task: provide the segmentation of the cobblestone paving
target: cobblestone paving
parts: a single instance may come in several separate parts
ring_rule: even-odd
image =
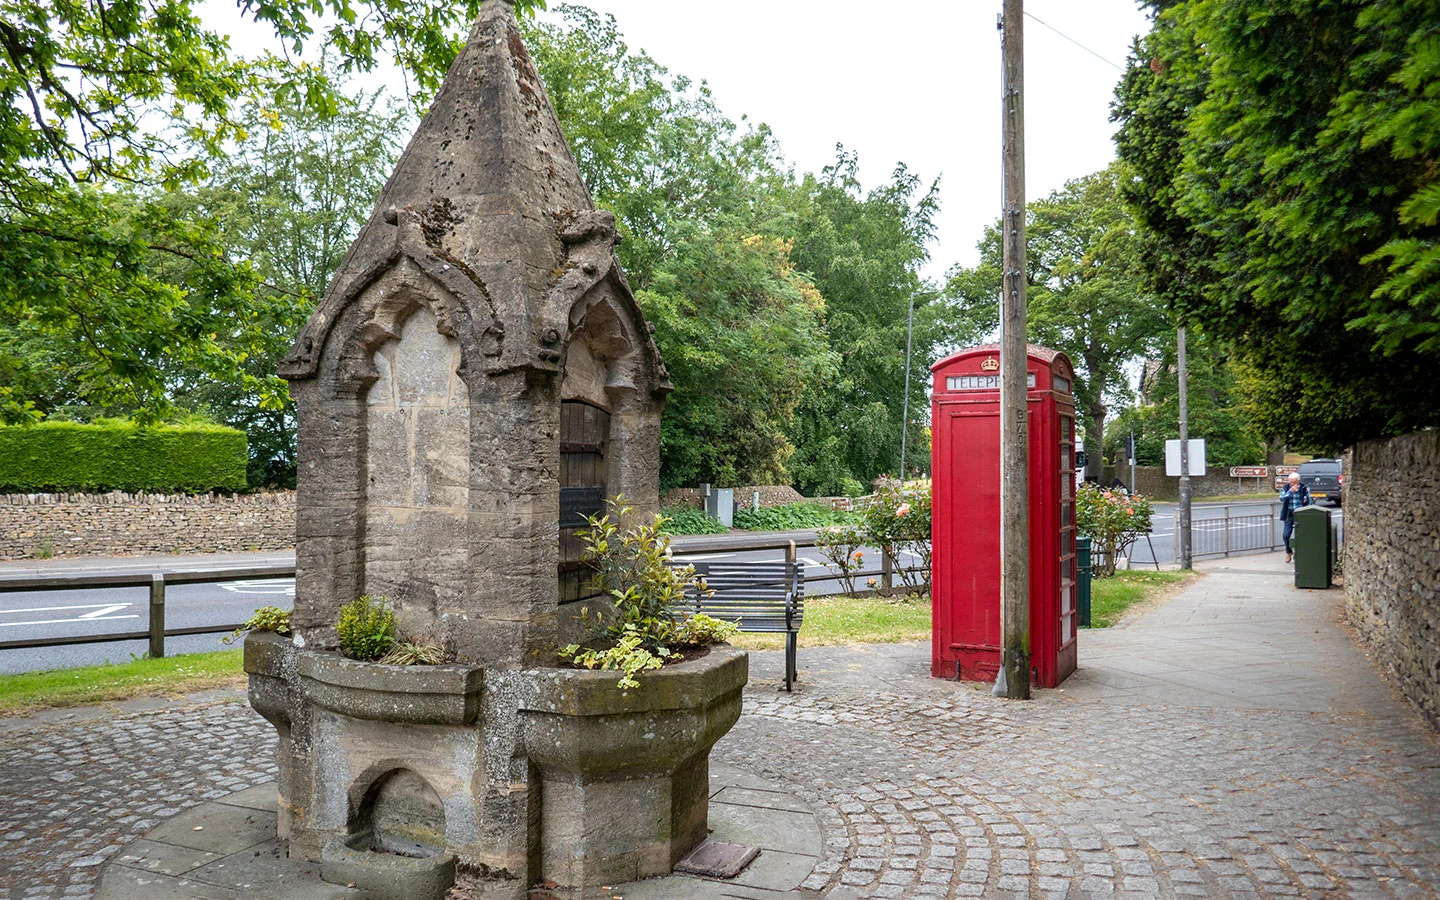
[[[125,845],[184,809],[275,778],[273,729],[241,702],[186,706],[134,715],[108,716],[69,726],[55,725],[5,734],[0,743],[0,900],[91,897],[104,862]]]
[[[785,785],[814,806],[825,830],[827,856],[804,887],[838,897],[1436,897],[1440,887],[1440,746],[1414,715],[1383,710],[1350,715],[1113,704],[1059,699],[1011,705],[966,686],[917,681],[913,689],[862,688],[810,679],[796,695],[777,694],[768,683],[751,686],[741,723],[717,748],[716,758]],[[9,731],[0,740],[0,900],[90,897],[101,865],[119,849],[185,808],[273,778],[273,730],[242,703],[218,703]]]
[[[1440,748],[1415,717],[1348,719],[1320,714],[1066,703],[1011,705],[966,688],[919,697],[813,686],[809,696],[753,693],[745,718],[718,748],[717,757],[793,787],[821,812],[829,856],[804,886],[824,893],[846,885],[863,897],[1435,897],[1440,886]]]

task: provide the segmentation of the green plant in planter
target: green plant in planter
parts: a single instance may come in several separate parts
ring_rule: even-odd
[[[692,566],[671,564],[669,536],[663,531],[666,518],[658,513],[651,522],[623,531],[617,520],[629,517],[634,510],[623,505],[623,496],[606,500],[611,512],[588,520],[590,527],[578,533],[584,545],[581,558],[595,570],[595,585],[614,602],[616,621],[607,629],[605,645],[586,648],[573,644],[559,650],[560,657],[583,667],[623,671],[620,688],[638,687],[635,673],[661,667],[668,660],[684,655],[675,651],[722,642],[738,632],[738,626],[687,610],[686,594],[709,591]]]
[[[644,646],[645,638],[634,626],[628,624],[623,626],[613,646],[604,649],[582,648],[577,645],[571,645],[560,650],[561,656],[585,668],[624,671],[624,675],[617,685],[623,689],[639,687],[639,682],[634,677],[637,672],[663,667],[665,659],[673,655],[666,647],[656,647],[653,651]]]
[[[252,631],[268,631],[283,635],[291,634],[291,611],[272,606],[258,608],[246,623],[221,640],[224,644],[231,644],[247,632]]]
[[[341,608],[337,628],[342,653],[350,658],[362,661],[375,661],[386,655],[397,641],[394,614],[384,597],[376,598],[365,595],[348,603]]]
[[[379,661],[386,664],[409,666],[420,665],[439,665],[445,661],[445,649],[428,637],[422,636],[411,639],[404,639],[396,641],[391,648]]]

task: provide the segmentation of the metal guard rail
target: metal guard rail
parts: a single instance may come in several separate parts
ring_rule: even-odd
[[[194,570],[92,575],[42,575],[0,579],[0,593],[74,589],[149,586],[148,630],[20,640],[0,641],[0,650],[40,648],[81,644],[149,640],[149,657],[158,658],[165,656],[165,638],[190,635],[228,633],[244,627],[244,623],[173,628],[165,628],[166,590],[168,585],[230,582],[258,578],[294,577],[297,567],[292,563],[208,570]],[[723,551],[786,550],[789,558],[794,559],[795,540],[774,537],[758,538],[738,535],[729,540],[712,541],[703,549]],[[853,573],[852,579],[879,577],[882,581],[879,592],[886,595],[894,589],[893,578],[902,571],[924,571],[924,566],[896,567],[887,559],[881,569]],[[804,576],[805,583],[840,580],[836,573]]]
[[[80,644],[149,640],[149,657],[158,658],[165,656],[165,637],[228,633],[244,627],[244,623],[166,629],[165,624],[166,586],[173,584],[218,583],[258,578],[294,577],[296,570],[294,563],[215,570],[191,570],[171,572],[149,572],[108,575],[58,575],[0,578],[0,592],[16,592],[92,588],[149,586],[149,628],[142,632],[109,633],[23,640],[0,641],[0,649],[29,649]]]

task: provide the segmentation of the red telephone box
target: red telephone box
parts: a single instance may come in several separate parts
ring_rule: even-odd
[[[935,364],[932,400],[933,580],[932,676],[993,682],[1000,665],[1001,645],[1000,377],[998,345],[988,345],[960,352]],[[1027,357],[1031,665],[1033,684],[1053,688],[1077,668],[1075,596],[1075,479],[1073,369],[1064,353],[1030,345]]]

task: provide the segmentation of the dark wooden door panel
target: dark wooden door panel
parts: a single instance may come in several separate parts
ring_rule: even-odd
[[[584,517],[603,513],[606,493],[604,460],[609,428],[609,414],[595,406],[580,401],[566,401],[561,404],[560,453],[560,507],[559,582],[561,603],[575,602],[595,595],[588,566],[579,560],[584,545],[576,533],[587,525]]]

